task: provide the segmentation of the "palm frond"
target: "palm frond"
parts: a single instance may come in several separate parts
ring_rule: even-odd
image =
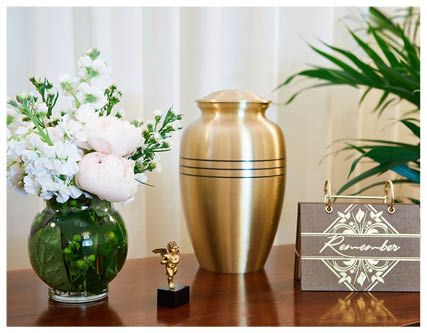
[[[304,78],[317,81],[317,83],[303,88],[292,94],[286,104],[292,103],[301,93],[307,90],[322,87],[343,85],[365,90],[358,103],[362,103],[370,92],[374,90],[382,92],[372,111],[377,113],[378,117],[382,116],[384,112],[392,106],[402,101],[408,102],[414,106],[410,111],[404,112],[397,123],[405,126],[418,140],[420,136],[420,124],[419,120],[420,100],[420,48],[418,43],[420,19],[420,12],[418,8],[409,7],[398,11],[393,15],[387,15],[380,9],[371,6],[368,16],[364,18],[364,31],[371,39],[373,43],[363,40],[358,30],[348,29],[348,33],[363,53],[363,58],[354,52],[323,42],[325,50],[309,44],[310,48],[321,57],[329,61],[334,67],[311,66],[292,75],[275,88],[282,89],[289,87],[298,78]],[[362,181],[391,171],[400,176],[395,182],[403,184],[420,184],[420,143],[414,144],[386,140],[370,139],[341,139],[333,142],[333,145],[340,141],[345,143],[343,147],[325,156],[326,157],[344,152],[352,152],[356,154],[349,168],[348,181],[339,189],[338,193],[342,193]],[[367,161],[374,164],[371,168],[351,178],[362,161]],[[376,182],[361,189],[357,194],[376,186],[383,182]]]

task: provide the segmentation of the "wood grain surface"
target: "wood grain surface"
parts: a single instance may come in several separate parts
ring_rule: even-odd
[[[155,257],[128,260],[116,279],[110,285],[109,298],[103,301],[81,305],[67,305],[49,301],[46,286],[35,274],[32,270],[23,270],[9,271],[7,275],[7,326],[160,326],[174,325],[181,326],[324,326],[363,325],[398,326],[419,324],[420,312],[420,293],[402,293],[380,292],[375,293],[325,292],[300,292],[299,283],[293,279],[294,245],[273,247],[264,271],[239,275],[231,274],[217,274],[200,269],[194,254],[183,254],[182,262],[178,268],[177,283],[190,285],[190,304],[174,309],[157,307],[156,300],[157,288],[166,284],[164,269],[159,263],[159,258]]]

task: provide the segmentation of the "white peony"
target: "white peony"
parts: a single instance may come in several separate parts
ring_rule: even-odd
[[[79,163],[79,170],[76,176],[77,185],[83,190],[98,196],[100,198],[112,202],[123,202],[132,198],[137,190],[137,182],[135,181],[134,168],[135,162],[118,156],[104,154],[98,152],[94,152],[83,156],[82,160]]]
[[[106,154],[110,154],[118,156],[124,156],[133,152],[137,149],[140,142],[141,134],[141,129],[136,127],[125,121],[112,116],[106,117],[99,117],[91,119],[84,127],[84,131],[86,134],[89,145],[96,151]]]

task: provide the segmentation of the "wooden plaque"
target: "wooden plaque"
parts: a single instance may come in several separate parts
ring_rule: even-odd
[[[332,213],[326,213],[324,203],[299,203],[298,210],[298,219],[295,274],[297,278],[301,278],[301,290],[358,291],[409,291],[416,292],[420,290],[420,218],[418,205],[404,204],[395,204],[395,213],[389,213],[386,204],[354,204],[344,203],[334,204]]]

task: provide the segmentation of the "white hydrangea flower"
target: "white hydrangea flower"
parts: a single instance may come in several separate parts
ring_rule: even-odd
[[[56,126],[47,129],[50,137],[54,142],[53,147],[41,140],[38,134],[32,133],[22,140],[10,140],[8,144],[8,165],[7,172],[9,185],[16,188],[23,188],[26,193],[37,195],[45,200],[49,200],[56,196],[58,202],[64,202],[68,200],[70,196],[77,199],[83,192],[74,185],[74,177],[78,170],[78,162],[81,158],[81,153],[77,146],[68,139],[63,128]]]
[[[27,193],[35,195],[38,195],[41,188],[41,187],[38,181],[36,181],[35,176],[31,175],[26,175],[23,180],[24,180],[24,188]]]
[[[111,70],[107,65],[105,61],[98,58],[96,59],[95,59],[90,67],[91,67],[96,70],[96,71],[100,76],[107,75],[112,75]]]
[[[78,79],[67,74],[63,74],[59,76],[59,80],[60,86],[62,91],[65,96],[75,95],[77,87]]]
[[[33,129],[30,126],[20,125],[18,126],[17,126],[15,131],[14,132],[15,135],[20,136],[25,136],[30,133],[31,133]]]
[[[25,175],[25,171],[22,164],[18,162],[13,162],[7,169],[7,178],[8,186],[12,188],[19,189],[23,188],[23,179]]]
[[[82,104],[75,112],[75,116],[77,120],[84,124],[92,120],[93,118],[98,117],[98,115],[93,105],[89,104]]]
[[[42,113],[46,114],[48,112],[48,108],[46,104],[47,103],[41,102],[37,102],[39,103],[36,103],[34,108],[38,113]]]
[[[80,141],[85,139],[85,135],[83,131],[83,123],[73,118],[68,114],[65,114],[61,119],[56,127],[60,129],[62,131],[64,138],[68,139],[72,142]]]
[[[24,192],[36,195],[46,200],[55,199],[59,202],[65,202],[71,198],[77,198],[84,195],[89,197],[94,194],[111,201],[131,201],[138,181],[145,183],[148,177],[144,174],[134,174],[135,161],[127,158],[135,152],[139,153],[153,143],[146,143],[143,134],[149,126],[154,126],[155,120],[129,122],[119,119],[125,115],[123,110],[114,108],[108,116],[100,110],[109,102],[105,94],[112,81],[111,70],[103,59],[99,58],[99,51],[91,48],[78,61],[78,76],[60,75],[58,87],[61,94],[60,102],[51,110],[51,114],[47,115],[51,102],[58,92],[55,88],[48,89],[47,105],[32,92],[23,94],[11,103],[12,109],[8,111],[7,146],[7,175],[8,185]],[[105,177],[88,176],[85,181],[81,176],[85,173],[79,169],[83,161],[88,161],[90,154],[98,154],[103,153]],[[150,133],[159,144],[170,144],[169,140],[162,138],[167,132],[158,132],[151,129]],[[20,111],[24,101],[34,104],[32,119]],[[145,161],[149,170],[162,171],[157,156],[152,160]],[[99,159],[94,159],[86,169],[95,175],[100,172]],[[165,114],[160,110],[154,110],[154,117],[157,122]],[[120,99],[120,92],[114,88],[112,92],[112,98]],[[138,168],[144,167],[144,158],[140,156]],[[35,128],[33,121],[37,118],[42,128]],[[101,185],[98,178],[110,181]],[[179,124],[173,124],[174,129],[178,129]],[[91,153],[92,148],[100,152]],[[62,96],[67,96],[64,104]]]
[[[91,79],[90,81],[91,85],[100,89],[104,91],[112,84],[112,80],[110,76],[104,75],[102,76],[97,76]]]
[[[92,64],[92,60],[88,55],[84,55],[78,59],[78,67],[81,68],[90,67]]]
[[[56,127],[49,127],[47,130],[49,136],[53,142],[59,141],[63,141],[65,138],[65,133],[63,129],[59,126],[54,126]]]
[[[72,144],[68,142],[63,143],[61,142],[55,142],[53,148],[55,151],[55,156],[52,160],[53,164],[53,170],[56,174],[60,175],[64,175],[72,177],[78,172],[78,167],[77,162],[81,159],[81,155],[76,145]]]
[[[104,90],[97,88],[99,87],[92,86],[85,82],[84,82],[79,85],[78,93],[77,94],[77,98],[82,105],[84,104],[88,104],[94,108],[95,109],[100,109],[108,102],[107,98],[104,94]]]
[[[56,120],[60,120],[62,116],[63,111],[66,115],[67,112],[64,111],[59,108],[53,108],[52,110],[51,119]]]
[[[26,144],[24,141],[20,141],[12,139],[8,142],[7,157],[9,158],[16,159],[18,160],[25,149],[26,148]]]
[[[83,82],[90,84],[92,86],[104,91],[111,84],[112,80],[111,75],[111,69],[109,68],[104,60],[98,58],[97,52],[93,49],[87,51],[85,55],[79,59],[78,63],[79,71],[79,76]]]

